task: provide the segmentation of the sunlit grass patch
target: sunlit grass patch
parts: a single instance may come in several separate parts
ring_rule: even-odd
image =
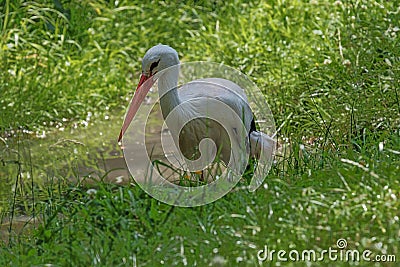
[[[257,251],[266,245],[274,249],[327,249],[334,246],[339,238],[347,239],[348,249],[369,249],[376,254],[399,254],[400,100],[399,1],[291,1],[173,2],[101,1],[6,1],[0,3],[0,59],[0,225],[0,266],[44,265],[165,266],[199,265],[258,266]],[[159,42],[175,47],[184,62],[199,60],[221,62],[240,70],[251,78],[263,91],[279,128],[278,139],[283,150],[261,188],[251,194],[241,183],[222,199],[207,206],[192,208],[170,207],[151,198],[130,180],[123,185],[108,183],[106,176],[113,170],[103,167],[105,159],[119,159],[116,141],[123,114],[140,72],[140,58],[148,48]],[[82,166],[94,168],[93,177],[79,174]],[[332,266],[348,266],[356,263],[326,262]],[[288,262],[287,266],[303,266],[303,262]],[[32,223],[33,215],[40,223]],[[16,222],[10,228],[10,219]]]

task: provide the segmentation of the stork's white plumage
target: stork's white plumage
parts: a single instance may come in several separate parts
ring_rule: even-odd
[[[198,157],[198,145],[205,137],[213,140],[219,153],[219,158],[227,164],[231,153],[230,142],[237,142],[237,145],[245,147],[252,157],[258,158],[262,150],[268,157],[272,157],[274,142],[270,137],[263,133],[256,131],[253,115],[244,90],[231,81],[219,78],[209,78],[192,81],[178,88],[178,80],[179,68],[169,68],[180,64],[177,52],[171,47],[164,45],[156,45],[147,51],[142,62],[142,74],[136,91],[129,108],[118,139],[120,141],[122,137],[154,82],[158,80],[158,86],[161,108],[164,119],[176,108],[178,120],[189,121],[180,132],[173,130],[174,126],[167,123],[168,128],[175,137],[174,141],[184,156],[189,159],[194,159]],[[214,99],[220,101],[229,107],[231,111],[235,112],[234,116],[227,115],[223,123],[225,128],[219,123],[213,120],[204,118],[204,109],[210,99]],[[236,132],[244,126],[246,135],[239,135],[246,140],[229,139],[226,127]],[[180,103],[188,103],[180,108]],[[236,117],[241,119],[232,119]]]

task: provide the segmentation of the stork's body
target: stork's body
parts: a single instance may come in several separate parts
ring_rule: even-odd
[[[176,144],[187,159],[194,160],[199,157],[198,144],[205,138],[210,138],[215,143],[219,158],[226,163],[230,160],[231,152],[230,142],[234,142],[254,157],[258,157],[261,151],[273,152],[267,135],[256,131],[253,115],[246,96],[244,90],[231,81],[219,78],[210,78],[192,81],[178,88],[178,80],[179,68],[169,68],[179,64],[178,56],[175,50],[168,46],[158,45],[147,51],[142,61],[142,74],[137,91],[133,99],[122,128],[119,141],[133,118],[145,96],[154,82],[158,79],[158,87],[162,112]],[[222,108],[225,118],[223,124],[211,119],[207,119],[204,115],[210,100],[217,100],[230,108],[230,113],[235,112],[234,116]],[[180,122],[187,122],[181,132],[176,125],[180,125]],[[168,123],[168,117],[171,113],[175,114],[174,120]],[[229,133],[236,134],[239,138],[229,138]],[[245,135],[237,133],[244,128]]]
[[[160,98],[161,109],[165,120],[172,109],[170,103],[174,101],[168,98],[178,97],[178,103],[186,102],[189,103],[176,113],[178,118],[177,125],[188,121],[180,133],[172,132],[174,137],[175,136],[180,138],[174,142],[179,143],[179,147],[183,155],[188,159],[192,160],[196,159],[200,156],[198,145],[200,141],[206,138],[210,138],[216,145],[218,158],[228,164],[231,154],[231,142],[238,142],[237,145],[244,146],[249,150],[249,144],[248,140],[240,140],[239,137],[232,140],[229,136],[229,131],[231,131],[231,136],[235,136],[239,135],[238,131],[243,127],[244,122],[246,137],[250,131],[253,117],[243,90],[239,86],[232,82],[224,79],[216,78],[207,78],[193,81],[177,89],[177,94],[172,90]],[[235,112],[240,120],[218,121],[204,117],[203,116],[214,112]],[[219,101],[227,105],[231,109],[222,108],[215,110],[208,110],[207,106],[210,105],[210,100]],[[226,119],[230,118],[229,114],[224,114]],[[175,127],[171,127],[167,124],[173,132]]]

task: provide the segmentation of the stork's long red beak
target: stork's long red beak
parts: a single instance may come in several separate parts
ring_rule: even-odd
[[[135,93],[134,96],[131,101],[129,108],[122,126],[122,128],[119,135],[118,142],[120,142],[125,132],[129,126],[134,117],[138,110],[145,97],[154,83],[153,79],[148,79],[152,77],[153,76],[147,76],[144,74],[142,74]]]

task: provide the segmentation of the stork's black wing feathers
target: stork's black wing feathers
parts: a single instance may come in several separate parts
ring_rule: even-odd
[[[250,136],[250,133],[257,130],[256,127],[256,126],[255,122],[254,117],[251,122],[251,124],[249,134]]]

